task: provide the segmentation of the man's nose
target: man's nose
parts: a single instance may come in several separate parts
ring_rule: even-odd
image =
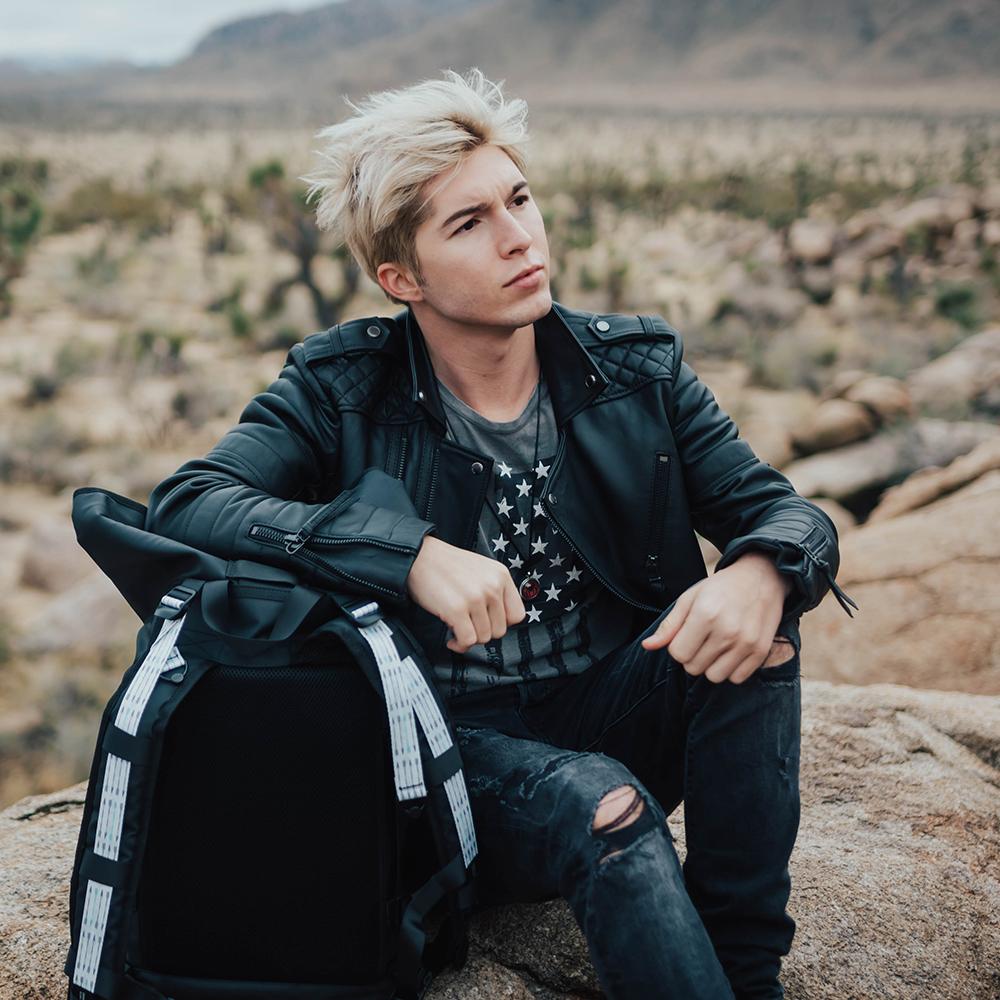
[[[533,236],[517,219],[509,210],[503,217],[501,247],[505,255],[520,249],[525,249],[533,243]]]

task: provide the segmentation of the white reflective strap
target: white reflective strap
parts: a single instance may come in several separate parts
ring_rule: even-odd
[[[73,975],[73,982],[88,992],[94,991],[105,935],[112,894],[112,887],[92,880],[88,882],[81,927],[81,932]]]
[[[445,781],[444,785],[461,845],[464,863],[468,867],[477,854],[478,849],[472,814],[463,772],[460,770]]]
[[[438,758],[453,745],[443,714],[434,698],[426,679],[410,655],[401,660],[387,623],[380,621],[360,629],[375,654],[383,686],[390,723],[390,732],[397,797],[401,801],[426,795],[415,718],[420,722],[433,756]],[[462,770],[445,780],[444,785],[467,867],[476,856],[478,849],[467,789]]]
[[[139,722],[159,675],[166,669],[173,669],[172,657],[177,656],[175,646],[179,632],[185,619],[185,615],[178,618],[165,621],[139,669],[135,673],[119,707],[115,721],[117,727],[134,736],[138,729]]]
[[[94,853],[117,862],[122,831],[126,798],[131,766],[130,762],[113,754],[108,754],[104,775],[104,780],[99,810],[94,849]]]
[[[410,655],[399,664],[406,675],[409,684],[411,700],[427,739],[433,756],[438,757],[453,744],[440,710],[429,689],[424,677]]]
[[[416,722],[412,708],[409,678],[401,662],[389,628],[383,620],[359,629],[373,651],[381,678],[389,721],[395,787],[398,800],[404,801],[425,796],[426,792],[420,755]]]

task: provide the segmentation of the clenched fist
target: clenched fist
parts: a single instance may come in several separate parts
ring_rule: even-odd
[[[470,646],[504,636],[508,626],[521,622],[526,615],[523,603],[508,569],[503,563],[472,551],[451,545],[431,535],[425,535],[417,556],[410,569],[406,582],[407,592],[417,604],[449,625],[454,635],[445,644],[453,652],[464,653]]]

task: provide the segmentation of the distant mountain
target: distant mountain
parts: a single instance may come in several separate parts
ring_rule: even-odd
[[[167,67],[95,70],[64,76],[64,90],[78,100],[87,95],[105,102],[154,106],[223,104],[231,107],[296,109],[305,116],[346,113],[340,95],[356,100],[371,90],[439,76],[441,68],[479,66],[493,78],[507,80],[507,89],[537,101],[664,101],[679,88],[721,86],[738,98],[743,89],[767,85],[790,94],[797,88],[830,88],[895,87],[1000,78],[1000,4],[995,0],[671,0],[346,0],[297,13],[284,12],[235,20],[209,32],[187,57]],[[0,99],[8,82],[0,75]],[[31,87],[22,77],[17,90]]]

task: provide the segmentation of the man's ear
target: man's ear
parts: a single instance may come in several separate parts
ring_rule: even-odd
[[[410,270],[399,265],[394,262],[384,262],[378,266],[376,274],[380,285],[386,292],[396,298],[407,302],[422,301],[423,295],[420,286],[415,280]]]

